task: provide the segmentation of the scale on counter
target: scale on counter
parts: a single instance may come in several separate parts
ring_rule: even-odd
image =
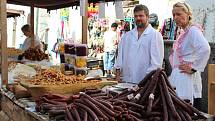
[[[134,86],[136,86],[136,84],[126,83],[119,83],[116,85],[105,87],[103,89],[104,91],[114,96],[118,94],[127,89],[133,89]]]

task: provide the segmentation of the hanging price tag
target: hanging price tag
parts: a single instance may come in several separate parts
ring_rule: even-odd
[[[105,3],[104,2],[100,2],[99,5],[99,18],[105,18]]]
[[[116,1],[115,4],[115,6],[116,18],[119,19],[123,20],[124,19],[123,10],[122,1]]]
[[[80,0],[80,15],[82,16],[86,16],[87,14],[86,10],[86,6],[88,2],[87,0]]]

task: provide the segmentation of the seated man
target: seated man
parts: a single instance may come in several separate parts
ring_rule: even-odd
[[[23,52],[30,48],[31,48],[32,39],[31,38],[32,34],[31,36],[31,30],[30,25],[26,24],[27,25],[24,25],[21,29],[24,35],[27,37],[24,42],[22,46],[22,50]],[[42,43],[40,41],[38,36],[34,35],[35,36],[34,39],[34,48],[37,48],[43,50]]]

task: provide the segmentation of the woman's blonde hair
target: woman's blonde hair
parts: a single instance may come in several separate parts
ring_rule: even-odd
[[[173,8],[178,7],[182,8],[184,12],[188,14],[189,16],[189,23],[192,23],[193,18],[192,14],[192,10],[190,6],[191,5],[186,4],[188,3],[182,2],[184,3],[180,2],[178,2],[174,4],[173,7]]]

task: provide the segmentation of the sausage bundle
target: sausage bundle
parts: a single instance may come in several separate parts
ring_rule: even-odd
[[[127,89],[114,97],[98,89],[87,89],[83,92],[78,95],[75,95],[68,97],[53,94],[41,96],[36,102],[36,107],[37,111],[44,113],[48,113],[50,117],[58,121],[62,120],[71,121],[191,121],[195,119],[200,119],[205,118],[203,114],[189,103],[179,98],[176,93],[174,89],[169,82],[165,73],[162,69],[157,69],[148,74],[137,86],[132,89]]]

